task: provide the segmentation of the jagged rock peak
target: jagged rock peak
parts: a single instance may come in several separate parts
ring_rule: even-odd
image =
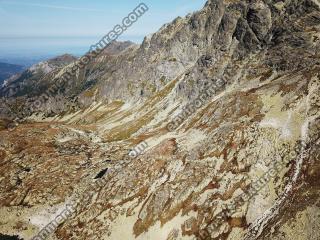
[[[102,53],[103,54],[108,54],[115,55],[120,53],[126,49],[137,44],[133,43],[135,42],[129,41],[123,41],[125,42],[118,41],[114,41],[110,43],[111,44],[107,46]]]

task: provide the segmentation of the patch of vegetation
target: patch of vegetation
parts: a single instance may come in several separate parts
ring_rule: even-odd
[[[167,61],[172,62],[177,62],[177,59],[174,57],[171,58]]]
[[[116,127],[111,130],[106,137],[107,141],[113,142],[114,141],[118,141],[125,140],[129,138],[136,132],[152,120],[156,114],[155,111],[151,111],[146,114],[140,118]]]
[[[273,70],[271,69],[266,72],[264,73],[263,74],[260,79],[261,82],[265,81],[271,77],[273,73]]]
[[[159,80],[163,86],[164,85],[165,85],[166,80],[166,76],[162,76]]]
[[[91,98],[93,97],[96,89],[94,87],[90,89],[87,89],[83,94],[84,97]]]

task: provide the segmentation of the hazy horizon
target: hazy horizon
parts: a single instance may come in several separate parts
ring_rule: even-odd
[[[89,3],[83,0],[70,0],[66,1],[58,0],[51,0],[50,4],[37,0],[27,2],[20,0],[0,0],[0,26],[2,30],[0,34],[0,59],[8,59],[8,61],[16,59],[23,59],[42,58],[60,55],[66,53],[79,56],[87,52],[92,44],[97,42],[125,17],[137,6],[141,3],[140,1],[128,0],[124,0],[116,2],[107,2],[98,0],[94,0]],[[175,0],[157,1],[148,0],[144,1],[149,7],[149,11],[140,19],[129,28],[119,39],[121,41],[131,41],[140,44],[145,36],[155,32],[164,24],[170,22],[178,16],[184,16],[191,12],[198,10],[205,4],[206,0],[194,0],[188,3],[181,0]]]

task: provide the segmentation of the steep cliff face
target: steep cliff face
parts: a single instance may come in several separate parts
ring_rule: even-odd
[[[0,170],[1,176],[0,215],[10,220],[0,226],[0,233],[31,238],[66,208],[72,207],[73,211],[48,233],[51,239],[235,239],[287,239],[316,240],[320,238],[319,224],[320,108],[319,94],[320,86],[320,3],[316,0],[266,1],[209,0],[201,10],[164,26],[156,33],[144,39],[143,44],[116,43],[74,76],[60,93],[64,101],[61,109],[53,108],[52,99],[57,95],[49,96],[49,100],[38,109],[28,110],[28,122],[12,128],[6,121],[0,122]],[[28,92],[8,99],[7,107],[13,102],[20,107],[29,107],[22,100],[31,98]],[[71,63],[48,77],[47,88],[75,63]],[[128,153],[136,148],[135,157]],[[30,102],[37,100],[35,94]]]

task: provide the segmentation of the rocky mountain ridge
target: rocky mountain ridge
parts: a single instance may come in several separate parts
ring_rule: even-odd
[[[83,69],[79,69],[68,85],[61,86],[58,99],[54,93],[36,109],[29,109],[29,105],[73,66],[74,61],[48,73],[45,78],[39,78],[45,88],[35,92],[21,90],[6,100],[6,108],[12,109],[12,118],[24,108],[26,122],[13,129],[2,128],[0,146],[0,170],[1,176],[0,215],[10,220],[0,225],[0,233],[30,238],[49,225],[66,206],[76,200],[74,213],[48,233],[50,239],[226,239],[315,239],[320,239],[319,183],[320,119],[319,109],[320,71],[320,5],[317,0],[257,1],[209,0],[203,9],[165,25],[157,33],[145,38],[142,44],[118,43],[91,62]],[[132,159],[128,153],[143,141],[147,143],[141,154]],[[98,176],[106,180],[103,186],[91,188]],[[171,122],[177,123],[174,129],[167,128]],[[216,88],[211,89],[221,81],[225,83]],[[26,85],[33,81],[25,78]]]

